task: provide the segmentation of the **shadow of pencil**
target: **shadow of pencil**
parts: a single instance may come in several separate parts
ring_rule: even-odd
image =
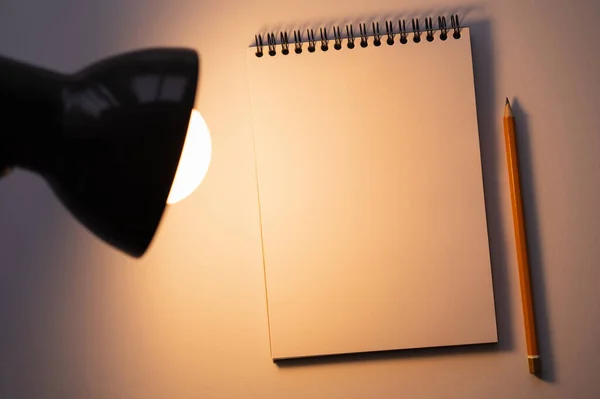
[[[537,336],[542,368],[541,374],[538,376],[543,380],[549,382],[555,382],[555,371],[552,359],[551,340],[548,318],[549,314],[547,308],[544,280],[544,272],[541,257],[539,229],[539,221],[537,212],[535,191],[533,187],[534,181],[534,173],[531,156],[532,152],[530,138],[530,133],[528,129],[528,117],[517,98],[510,103],[515,117],[517,150],[523,200],[523,209],[525,221],[528,254],[529,258]]]

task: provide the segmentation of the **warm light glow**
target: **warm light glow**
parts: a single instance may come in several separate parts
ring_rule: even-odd
[[[212,148],[210,134],[207,126],[201,114],[196,110],[192,110],[186,138],[179,163],[174,180],[167,202],[169,204],[173,204],[182,200],[191,194],[200,184],[204,178],[208,170],[211,159]]]

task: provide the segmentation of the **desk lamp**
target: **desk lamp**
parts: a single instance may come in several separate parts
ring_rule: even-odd
[[[100,61],[72,75],[64,75],[0,56],[0,177],[11,169],[19,167],[39,174],[46,180],[61,201],[80,222],[103,241],[134,257],[141,257],[147,250],[157,229],[167,203],[177,202],[192,192],[202,180],[210,163],[211,145],[208,130],[200,114],[193,109],[198,79],[199,65],[198,55],[194,50],[174,48],[157,48],[125,53]]]

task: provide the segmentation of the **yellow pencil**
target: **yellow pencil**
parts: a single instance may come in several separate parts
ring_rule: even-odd
[[[539,373],[541,369],[541,363],[538,349],[530,277],[528,256],[523,209],[515,134],[515,121],[508,98],[505,103],[504,124],[504,132],[512,203],[516,248],[518,263],[523,312],[526,338],[528,363],[530,373],[535,374]]]

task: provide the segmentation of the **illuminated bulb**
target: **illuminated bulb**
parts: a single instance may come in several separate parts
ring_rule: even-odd
[[[176,173],[167,202],[169,204],[173,204],[182,200],[191,194],[200,184],[204,178],[208,170],[211,159],[212,148],[210,134],[207,126],[201,114],[196,110],[192,110],[186,138]]]

